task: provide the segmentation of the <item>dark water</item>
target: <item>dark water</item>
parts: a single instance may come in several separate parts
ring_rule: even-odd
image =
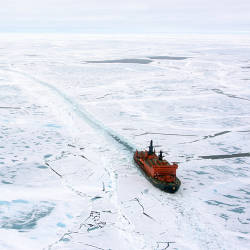
[[[190,58],[188,57],[184,57],[170,56],[149,56],[148,58],[152,59],[156,59],[171,60],[184,60]]]
[[[207,159],[221,159],[230,158],[245,157],[250,157],[250,153],[240,153],[236,154],[222,155],[214,155],[204,156],[200,156],[200,158]]]
[[[152,60],[146,59],[118,59],[116,60],[108,60],[92,61],[85,61],[88,63],[129,63],[144,64],[148,64],[152,62]]]

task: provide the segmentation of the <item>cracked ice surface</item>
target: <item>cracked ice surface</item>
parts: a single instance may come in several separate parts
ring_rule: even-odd
[[[179,36],[69,36],[7,36],[1,35],[0,50],[0,167],[1,194],[0,205],[0,249],[7,249],[158,249],[250,249],[249,213],[250,185],[249,181],[250,97],[250,52],[250,37],[210,36],[191,37]],[[151,139],[155,140],[156,150],[163,149],[168,160],[179,162],[178,176],[183,183],[177,194],[167,194],[153,187],[137,169],[132,160],[133,148],[143,149]]]

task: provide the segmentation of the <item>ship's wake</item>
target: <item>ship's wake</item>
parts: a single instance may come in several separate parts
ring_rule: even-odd
[[[103,124],[94,117],[86,110],[75,101],[73,100],[62,91],[51,84],[41,80],[25,72],[11,69],[6,69],[4,70],[8,71],[22,75],[31,80],[45,87],[46,87],[62,98],[64,102],[68,104],[75,113],[84,121],[99,132],[103,133],[113,139],[121,145],[127,150],[130,152],[134,152],[137,148],[130,142],[121,135],[117,133]]]

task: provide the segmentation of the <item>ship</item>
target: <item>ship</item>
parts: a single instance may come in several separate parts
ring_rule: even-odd
[[[163,152],[161,150],[158,155],[156,154],[153,146],[153,142],[151,139],[150,143],[149,150],[141,151],[136,150],[134,154],[134,160],[137,165],[142,171],[145,176],[153,185],[162,190],[169,193],[174,193],[180,188],[181,182],[176,175],[176,170],[179,164],[175,163],[170,164],[168,161],[164,160]]]

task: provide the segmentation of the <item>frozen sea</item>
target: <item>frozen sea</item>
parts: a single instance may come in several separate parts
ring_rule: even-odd
[[[115,35],[26,35],[0,34],[0,250],[31,250],[35,249],[58,250],[86,250],[103,249],[107,250],[150,249],[158,250],[169,249],[191,250],[250,249],[250,53],[250,36],[244,35]],[[151,185],[132,162],[134,148],[144,149],[153,138],[157,151],[163,148],[167,161],[180,163],[177,174],[183,183],[176,194],[164,193]]]

